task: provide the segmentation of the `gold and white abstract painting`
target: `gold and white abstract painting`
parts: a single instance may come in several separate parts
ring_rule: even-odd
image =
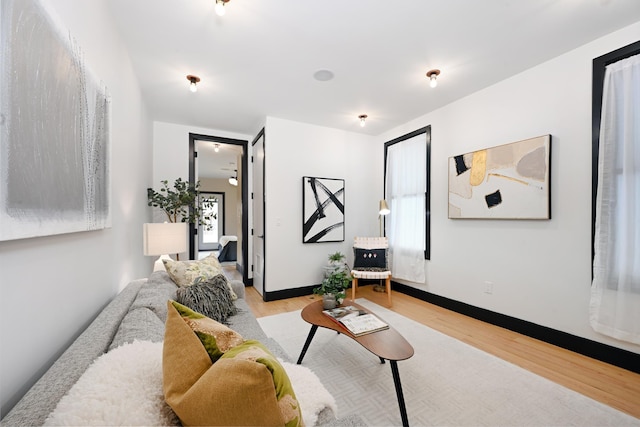
[[[449,158],[449,201],[448,214],[449,218],[489,219],[551,219],[550,186],[551,134],[538,137],[454,156]]]

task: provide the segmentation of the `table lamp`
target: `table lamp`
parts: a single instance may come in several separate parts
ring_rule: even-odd
[[[145,256],[159,256],[154,265],[154,271],[161,271],[165,270],[162,259],[171,259],[168,254],[173,253],[178,254],[187,251],[187,223],[166,223],[147,223],[143,224],[143,248]]]

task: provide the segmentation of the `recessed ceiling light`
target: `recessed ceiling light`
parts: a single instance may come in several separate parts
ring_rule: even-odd
[[[315,72],[313,76],[316,80],[321,81],[328,81],[333,79],[335,74],[331,71],[322,69],[324,70],[319,70]]]

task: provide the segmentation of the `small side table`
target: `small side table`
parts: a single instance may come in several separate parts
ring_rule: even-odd
[[[398,369],[397,361],[406,360],[413,356],[414,349],[401,334],[391,327],[387,329],[356,337],[343,327],[323,313],[322,301],[317,301],[308,305],[302,310],[301,315],[304,320],[312,326],[296,364],[301,364],[311,342],[318,328],[322,327],[333,330],[348,337],[357,342],[379,358],[382,364],[389,359],[395,387],[403,426],[409,426],[403,392]],[[367,309],[347,299],[342,305],[350,305],[370,313]]]

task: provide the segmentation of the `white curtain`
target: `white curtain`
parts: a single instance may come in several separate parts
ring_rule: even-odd
[[[425,263],[424,259],[425,243],[425,230],[426,155],[426,139],[424,133],[414,137],[392,145],[387,150],[386,198],[389,204],[390,212],[386,219],[390,251],[392,277],[420,283],[425,283]]]
[[[598,332],[622,340],[640,344],[640,54],[607,66],[604,79],[599,154],[598,181],[596,205],[594,276],[590,309],[591,326]]]

